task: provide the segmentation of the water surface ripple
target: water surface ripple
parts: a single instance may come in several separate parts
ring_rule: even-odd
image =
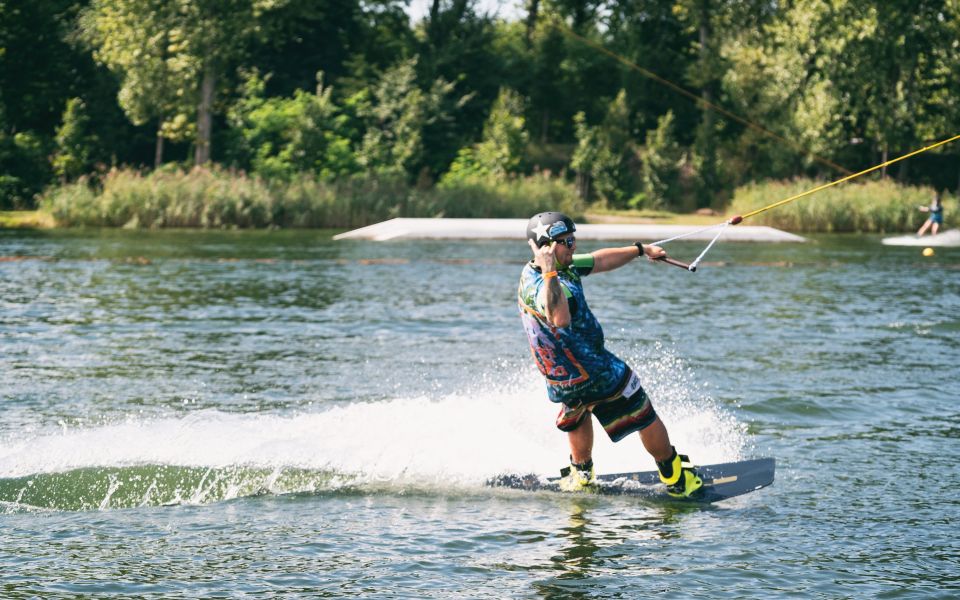
[[[689,597],[948,598],[960,596],[960,546],[953,528],[960,517],[960,412],[956,407],[960,334],[960,253],[946,247],[927,259],[915,248],[884,247],[872,236],[821,236],[804,245],[718,244],[698,274],[643,262],[586,280],[587,297],[604,326],[609,346],[635,366],[678,446],[703,464],[765,455],[778,458],[777,481],[767,490],[702,509],[643,501],[489,490],[482,481],[502,471],[552,473],[566,458],[565,444],[530,358],[515,309],[516,282],[529,250],[520,242],[332,242],[329,232],[0,232],[0,588],[5,598],[99,596],[142,597],[627,598],[658,594]],[[600,439],[595,455],[600,472],[653,468],[635,438],[614,446]],[[668,247],[679,258],[694,258],[701,246],[680,244]]]

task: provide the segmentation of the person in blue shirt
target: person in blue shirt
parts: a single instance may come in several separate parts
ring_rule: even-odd
[[[929,217],[917,232],[918,237],[923,236],[929,228],[933,236],[937,235],[939,229],[943,222],[943,209],[941,196],[938,191],[934,197],[933,201],[929,207],[921,206],[919,210],[930,213]]]
[[[661,247],[637,243],[624,247],[604,248],[589,254],[576,254],[576,226],[570,218],[560,212],[546,212],[532,216],[527,227],[527,239],[534,256],[522,271],[518,292],[519,311],[534,359],[546,382],[549,400],[562,405],[555,425],[569,436],[570,466],[561,471],[560,488],[566,491],[595,490],[596,481],[592,458],[594,436],[592,416],[596,417],[612,441],[616,442],[637,431],[643,445],[656,461],[661,478],[671,495],[682,497],[694,496],[702,486],[702,481],[686,456],[678,454],[671,444],[667,429],[656,413],[637,376],[624,361],[605,348],[602,328],[587,304],[582,282],[584,276],[620,268],[642,255],[652,260],[667,256]]]

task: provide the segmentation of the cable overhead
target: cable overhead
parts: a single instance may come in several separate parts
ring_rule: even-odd
[[[563,33],[605,54],[646,77],[655,81],[691,99],[697,104],[776,140],[786,144],[818,162],[842,173],[851,174],[851,171],[836,163],[813,153],[798,144],[719,106],[705,100],[696,94],[632,62],[620,55],[591,40],[580,35],[569,28],[558,19],[554,18],[549,21]]]

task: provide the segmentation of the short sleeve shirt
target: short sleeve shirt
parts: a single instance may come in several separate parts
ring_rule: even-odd
[[[581,280],[592,272],[594,261],[592,254],[574,255],[571,266],[558,269],[558,279],[568,300],[571,316],[569,327],[557,328],[548,323],[545,314],[546,282],[538,268],[531,261],[522,270],[518,292],[518,303],[521,317],[534,359],[546,381],[550,400],[571,405],[605,399],[615,393],[621,384],[628,367],[624,362],[605,348],[603,330],[587,304]]]

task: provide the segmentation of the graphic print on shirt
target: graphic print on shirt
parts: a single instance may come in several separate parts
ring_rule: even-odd
[[[606,397],[616,391],[626,371],[626,363],[605,349],[602,328],[589,308],[582,288],[581,277],[592,270],[592,256],[575,254],[573,266],[558,269],[558,280],[563,288],[570,306],[571,322],[567,328],[555,328],[546,319],[542,295],[546,284],[540,272],[529,262],[523,271],[518,291],[518,303],[521,317],[535,362],[546,380],[550,399],[555,402],[567,402],[573,404]]]
[[[589,376],[570,351],[564,348],[560,349],[562,355],[558,357],[558,347],[556,335],[548,335],[544,330],[552,328],[540,314],[534,312],[528,307],[521,304],[522,318],[534,358],[539,370],[546,378],[549,385],[570,386],[578,384],[588,380]]]

